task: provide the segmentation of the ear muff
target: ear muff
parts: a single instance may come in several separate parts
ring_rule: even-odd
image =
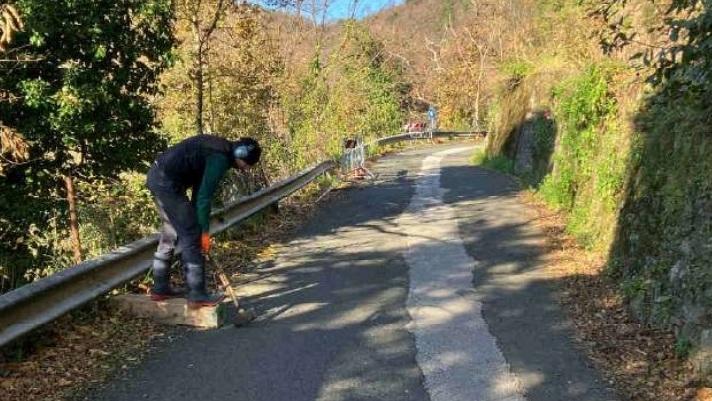
[[[239,146],[238,146],[234,149],[233,154],[235,159],[244,159],[254,150],[254,146],[252,145],[241,145]]]

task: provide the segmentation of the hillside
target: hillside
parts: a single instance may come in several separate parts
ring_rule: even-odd
[[[485,129],[488,109],[503,81],[509,78],[506,73],[502,75],[500,66],[508,65],[512,68],[518,68],[515,55],[522,53],[524,48],[535,46],[536,37],[531,36],[536,2],[521,0],[506,2],[492,0],[476,1],[454,0],[448,1],[414,0],[386,10],[364,21],[383,43],[390,56],[402,61],[406,67],[406,75],[413,87],[413,97],[438,105],[440,127],[447,129]]]
[[[467,11],[471,6],[471,2],[467,0],[451,0],[447,1],[433,0],[411,0],[403,4],[384,10],[377,14],[368,18],[364,21],[376,36],[383,41],[390,55],[403,61],[407,68],[408,75],[416,89],[416,96],[426,99],[433,99],[436,90],[433,80],[439,64],[443,62],[440,55],[442,46],[452,37],[451,29],[469,18]]]

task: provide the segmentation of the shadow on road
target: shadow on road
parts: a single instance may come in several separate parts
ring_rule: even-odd
[[[403,307],[407,294],[407,266],[401,256],[405,250],[402,234],[395,220],[405,209],[413,191],[414,177],[400,174],[399,178],[352,191],[349,197],[333,204],[315,218],[322,223],[310,225],[295,241],[296,245],[312,244],[285,268],[268,270],[281,278],[277,287],[251,299],[265,317],[257,324],[267,330],[285,326],[296,339],[334,338],[319,351],[344,355],[328,361],[330,367],[325,382],[356,383],[365,381],[373,393],[383,395],[396,378],[419,381],[418,373],[413,370],[413,339],[400,329],[409,323],[409,317]],[[557,299],[557,282],[540,272],[545,256],[544,235],[524,216],[516,199],[517,186],[506,177],[480,168],[456,166],[443,168],[441,186],[447,190],[445,201],[458,211],[457,221],[468,252],[474,261],[474,294],[440,293],[433,296],[454,301],[463,296],[474,296],[483,303],[483,314],[503,353],[520,380],[529,400],[610,400],[615,398],[598,380],[598,376],[572,342],[572,327],[560,309]],[[346,385],[340,394],[330,393],[330,399],[359,399],[361,390]],[[393,325],[392,339],[380,341],[375,333]],[[453,365],[458,363],[458,355],[473,350],[453,350],[444,357]],[[440,240],[424,232],[420,236],[436,246]],[[379,363],[360,365],[357,361],[365,358],[376,358]],[[340,238],[317,245],[325,237]],[[372,251],[362,243],[374,243]],[[436,325],[428,329],[438,331]]]
[[[247,298],[261,317],[247,328],[197,332],[177,341],[169,350],[160,351],[122,381],[113,383],[101,399],[113,400],[155,399],[194,400],[199,393],[201,401],[216,400],[404,400],[430,400],[422,385],[423,377],[416,363],[414,339],[407,328],[412,323],[405,307],[408,291],[408,267],[404,259],[405,242],[396,220],[406,209],[414,192],[416,178],[411,172],[419,170],[424,151],[384,158],[378,165],[379,182],[356,188],[325,206],[286,246],[276,263],[263,267],[264,279],[250,284],[251,294]],[[441,186],[447,190],[444,201],[455,208],[466,250],[474,258],[474,291],[468,294],[441,292],[431,294],[447,301],[473,296],[483,304],[483,314],[504,355],[521,382],[529,401],[578,400],[586,401],[614,399],[596,381],[597,376],[571,342],[571,328],[556,304],[556,283],[539,272],[544,259],[543,234],[535,230],[516,204],[516,186],[503,176],[481,169],[462,166],[443,166]],[[453,349],[438,357],[451,367],[461,362],[461,357],[478,350]],[[422,247],[437,246],[440,240],[425,232],[418,234],[428,240]],[[501,383],[481,383],[495,390]],[[425,328],[437,332],[441,326],[434,324]]]

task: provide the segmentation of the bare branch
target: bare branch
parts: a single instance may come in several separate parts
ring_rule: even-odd
[[[434,43],[431,39],[427,38],[426,39],[426,46],[427,50],[431,52],[432,56],[432,61],[435,63],[436,67],[436,71],[441,72],[439,71],[444,71],[444,69],[441,64],[439,55],[439,51],[434,48]]]

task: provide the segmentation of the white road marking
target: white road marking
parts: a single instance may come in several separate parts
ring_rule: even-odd
[[[405,258],[409,266],[410,285],[407,303],[407,308],[412,320],[409,329],[415,336],[417,352],[416,359],[425,377],[425,387],[433,401],[525,401],[521,386],[509,367],[487,325],[482,316],[481,305],[473,295],[472,272],[475,262],[467,253],[460,237],[454,209],[443,202],[444,191],[440,186],[441,159],[448,155],[473,150],[472,146],[437,152],[423,161],[416,186],[416,191],[407,209],[397,220],[400,229],[405,235],[406,246]]]

